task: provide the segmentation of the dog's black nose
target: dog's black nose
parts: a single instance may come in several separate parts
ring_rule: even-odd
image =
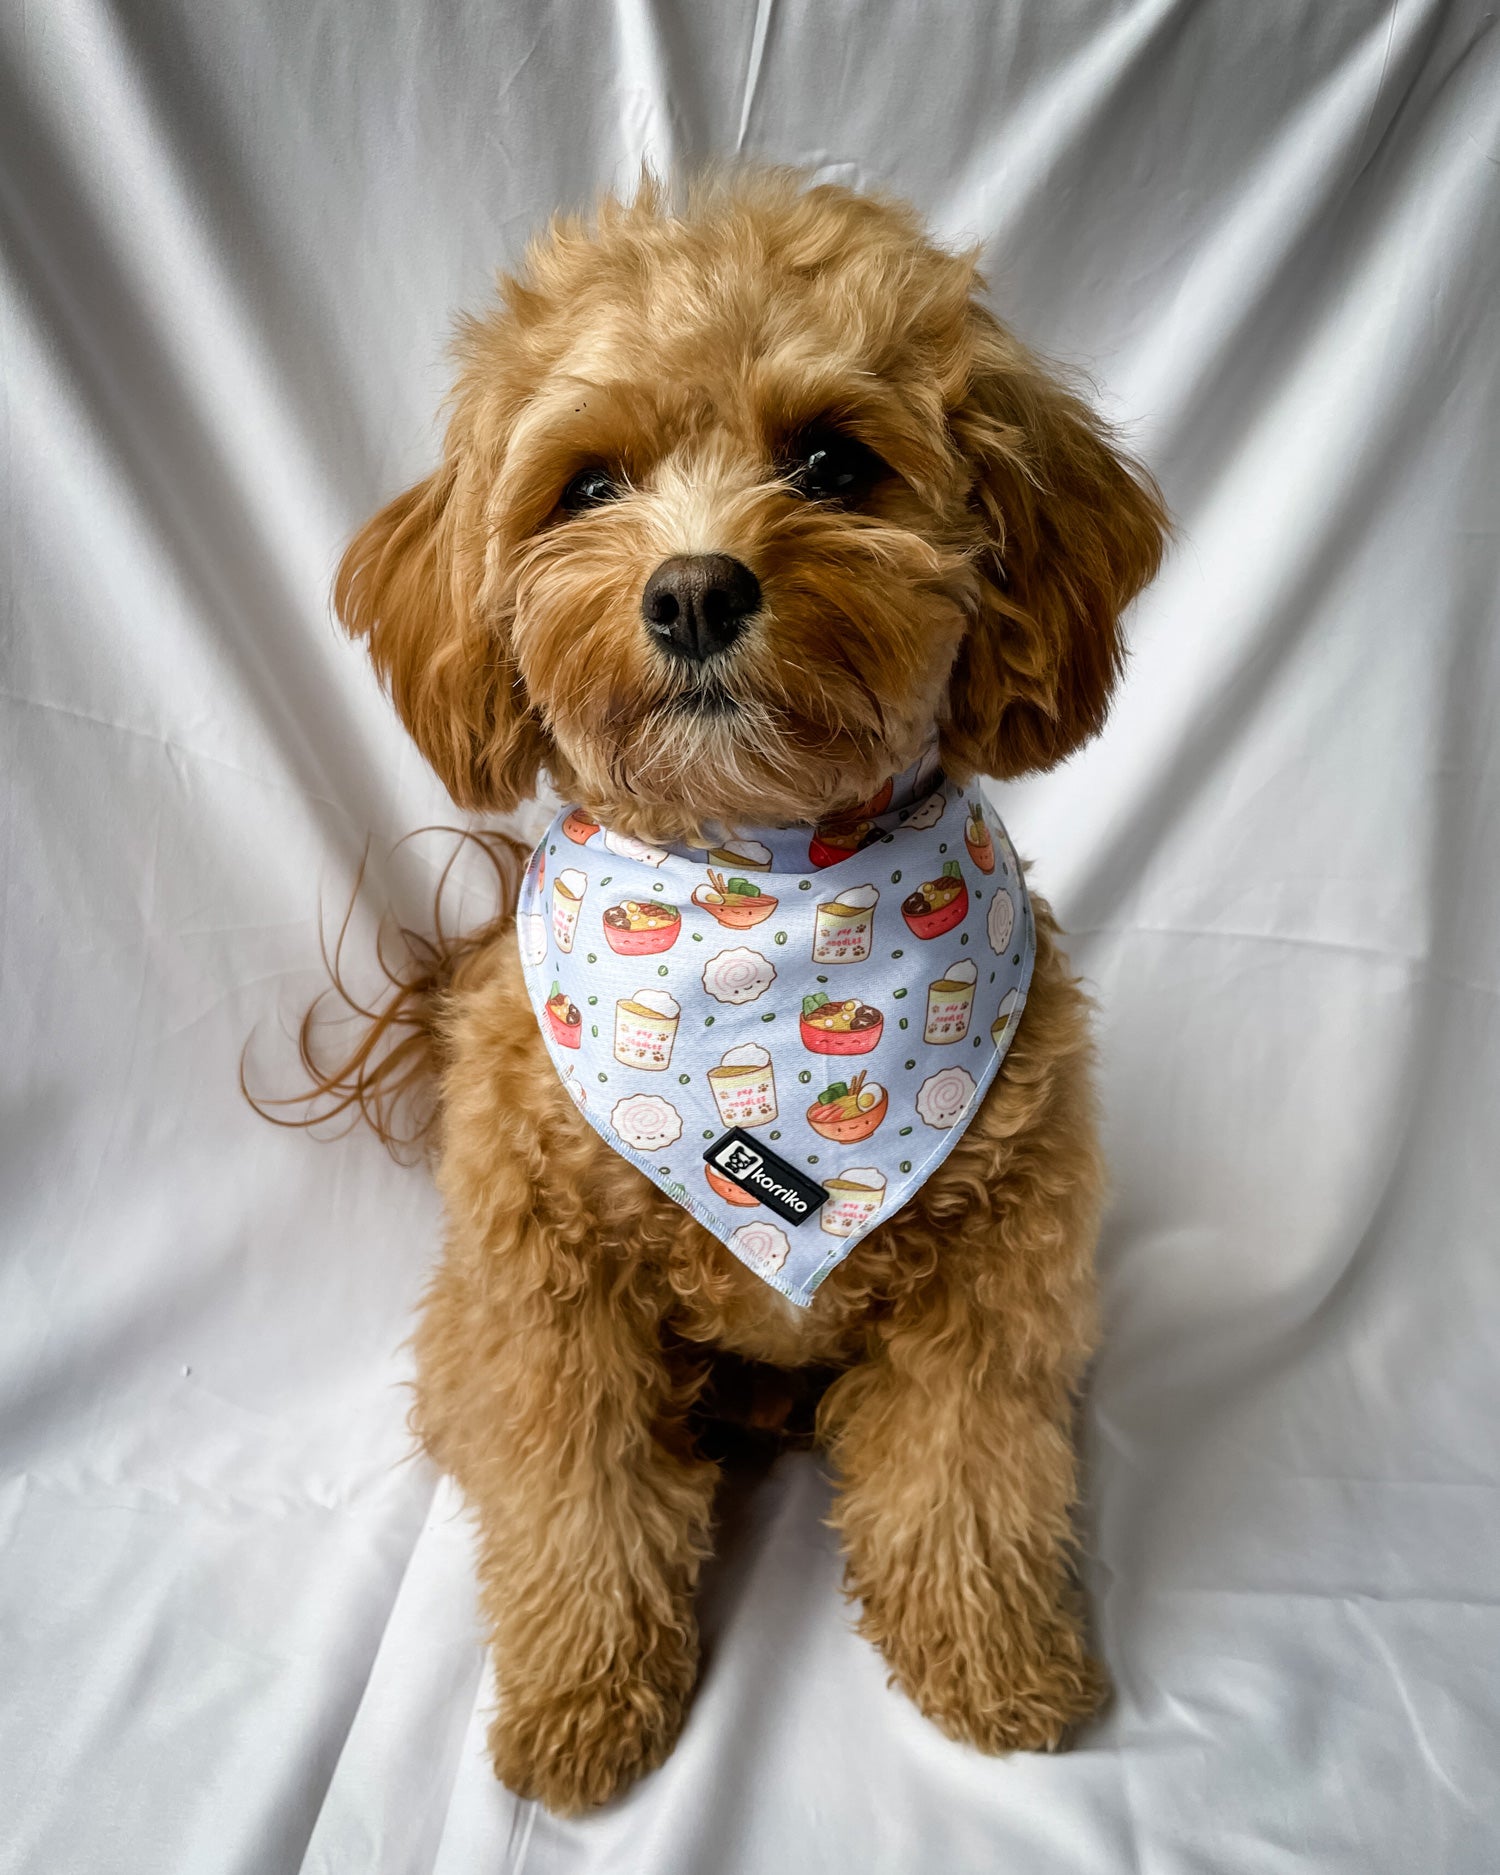
[[[739,636],[747,620],[761,605],[761,588],[753,572],[740,561],[721,554],[670,557],[656,569],[645,585],[640,609],[650,634],[664,647],[699,662],[723,650]]]

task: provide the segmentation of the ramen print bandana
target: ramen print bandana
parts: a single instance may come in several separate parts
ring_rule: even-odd
[[[526,978],[543,1038],[573,1100],[604,1140],[696,1218],[753,1271],[801,1307],[858,1242],[916,1192],[950,1152],[999,1068],[1021,1016],[1035,958],[1033,916],[1013,848],[976,786],[962,791],[921,767],[889,783],[873,801],[839,821],[742,833],[714,847],[660,847],[609,831],[575,808],[559,814],[530,858],[516,925]]]

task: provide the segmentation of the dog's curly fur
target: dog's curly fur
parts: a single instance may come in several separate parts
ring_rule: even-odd
[[[904,206],[775,172],[707,181],[674,198],[658,185],[549,227],[490,313],[463,326],[454,410],[440,468],[373,518],[349,548],[336,584],[339,617],[365,643],[414,739],[461,806],[509,811],[549,772],[560,792],[622,831],[673,840],[718,823],[811,821],[864,799],[937,733],[948,774],[1010,776],[1054,764],[1100,727],[1121,661],[1118,615],[1158,566],[1165,518],[1151,479],[1121,455],[1103,424],[983,308],[973,257],[941,251]],[[717,1355],[836,1371],[817,1418],[839,1482],[835,1516],[861,1621],[901,1688],[948,1734],[990,1751],[1054,1747],[1100,1700],[1104,1678],[1086,1653],[1069,1568],[1072,1398],[1093,1333],[1092,1255],[1100,1198],[1085,1005],[1038,900],[1036,973],[1024,1017],[999,1077],[960,1142],[916,1197],[836,1268],[806,1311],[791,1306],[597,1137],[565,1095],[538,1036],[507,917],[423,979],[440,1069],[439,1172],[449,1239],[417,1333],[416,1430],[477,1513],[482,1597],[500,1689],[490,1744],[499,1777],[562,1812],[601,1802],[663,1759],[678,1732],[696,1675],[693,1588],[710,1540],[717,1469],[694,1442],[691,1414]],[[715,666],[713,708],[642,629],[641,588],[663,557],[713,550],[753,568],[764,598],[750,630]],[[813,424],[855,436],[889,467],[857,507],[806,498],[786,466]],[[620,499],[571,515],[559,495],[587,464],[615,477]]]

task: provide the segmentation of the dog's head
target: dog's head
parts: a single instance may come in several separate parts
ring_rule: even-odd
[[[629,206],[607,201],[592,225],[560,219],[531,247],[521,277],[503,280],[497,310],[463,326],[454,410],[440,469],[380,512],[353,541],[337,577],[337,611],[368,646],[413,737],[461,806],[504,811],[529,794],[544,767],[562,792],[622,830],[684,838],[702,824],[817,819],[866,799],[937,732],[948,774],[1008,776],[1054,764],[1100,727],[1122,655],[1117,616],[1157,568],[1165,516],[1151,480],[1119,454],[1101,423],[980,305],[974,261],[933,246],[910,210],[841,189],[765,174],[701,186],[676,208],[649,182]]]

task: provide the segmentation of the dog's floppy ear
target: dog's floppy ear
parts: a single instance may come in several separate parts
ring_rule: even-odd
[[[530,707],[510,649],[507,622],[480,614],[483,568],[482,529],[463,527],[458,465],[451,459],[430,477],[395,498],[358,532],[343,557],[334,586],[334,609],[348,633],[365,641],[373,662],[417,746],[461,808],[507,812],[532,793],[551,751],[544,729]]]
[[[1100,729],[1123,658],[1118,616],[1158,569],[1168,522],[1160,494],[1147,472],[1119,452],[1102,420],[1035,361],[983,307],[972,307],[972,358],[967,395],[950,418],[951,432],[975,475],[972,499],[988,543],[979,555],[979,606],[952,672],[943,745],[946,765],[955,773],[981,772],[1003,778],[1054,765]]]

